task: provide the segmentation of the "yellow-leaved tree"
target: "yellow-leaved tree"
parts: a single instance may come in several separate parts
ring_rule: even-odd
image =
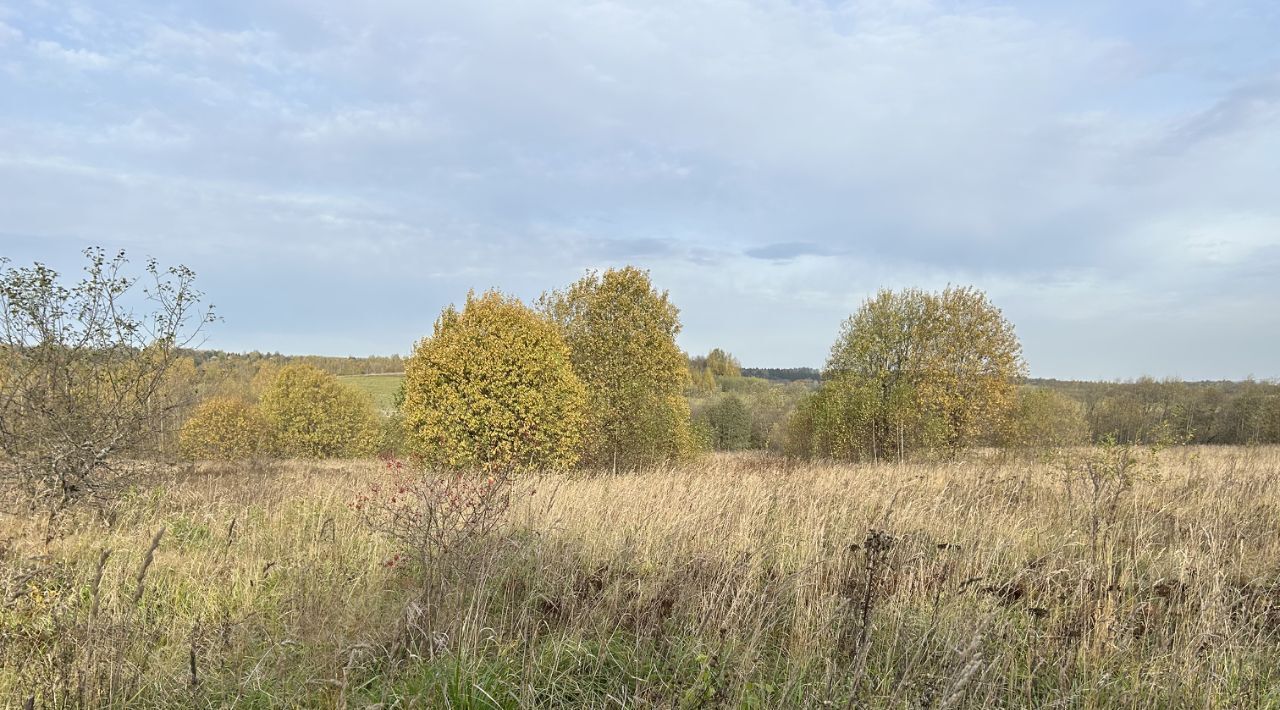
[[[274,453],[274,433],[272,427],[256,406],[237,397],[213,397],[198,405],[180,429],[179,442],[181,454],[188,459],[218,461],[235,461]]]
[[[406,364],[402,411],[409,447],[430,463],[451,468],[507,473],[572,467],[578,461],[584,418],[585,392],[570,363],[569,350],[556,327],[517,300],[491,290],[481,295],[469,294],[461,312],[451,305],[438,317],[431,336],[418,342]]]
[[[720,348],[713,348],[706,357],[706,368],[714,377],[741,377],[741,366],[737,358]]]
[[[1026,372],[1014,328],[980,290],[969,287],[950,287],[936,294],[913,288],[897,292],[885,290],[866,302],[844,324],[826,365],[824,388],[817,399],[832,406],[819,407],[828,432],[819,431],[834,449],[823,453],[844,458],[900,458],[911,450],[942,449],[954,454],[981,434],[996,428],[1016,405],[1016,388]]]
[[[378,415],[371,398],[366,394],[344,385],[333,375],[311,365],[291,364],[280,368],[275,378],[261,395],[260,406],[263,415],[275,434],[281,456],[304,458],[352,458],[373,454],[379,439]]]
[[[573,368],[586,387],[589,400],[584,462],[592,466],[628,469],[685,456],[694,449],[688,402],[683,393],[689,377],[686,357],[674,342],[681,327],[676,306],[669,301],[668,293],[655,290],[646,271],[633,267],[590,273],[564,290],[544,294],[538,305],[559,326],[572,353]]]

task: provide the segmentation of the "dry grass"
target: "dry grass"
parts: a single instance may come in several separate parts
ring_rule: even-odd
[[[439,563],[446,590],[424,606],[415,569],[383,565],[397,550],[363,526],[349,506],[357,487],[382,474],[375,464],[281,464],[183,471],[150,481],[119,504],[110,523],[84,520],[79,532],[44,548],[37,524],[0,519],[0,697],[16,705],[34,695],[39,706],[170,706],[651,707],[1280,707],[1280,448],[1200,448],[1164,452],[1159,477],[1138,481],[1099,522],[1086,486],[1039,462],[986,460],[899,466],[796,465],[757,456],[720,456],[689,467],[624,476],[552,477],[524,483],[501,534]]]

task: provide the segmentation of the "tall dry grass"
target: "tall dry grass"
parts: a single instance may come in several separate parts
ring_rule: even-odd
[[[709,707],[1280,707],[1280,448],[1190,448],[1165,451],[1156,472],[1117,492],[1114,505],[1099,508],[1086,481],[1040,461],[977,456],[959,462],[872,466],[801,464],[752,455],[714,457],[696,465],[624,475],[552,477],[523,481],[501,532],[436,562],[442,593],[423,596],[420,570],[386,564],[398,549],[365,527],[350,505],[357,489],[383,474],[375,463],[201,467],[149,480],[101,520],[84,520],[77,532],[44,547],[38,525],[10,517],[0,522],[0,698],[16,707],[32,696],[39,707],[108,706]]]

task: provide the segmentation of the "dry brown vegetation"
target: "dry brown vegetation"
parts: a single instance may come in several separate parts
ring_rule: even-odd
[[[0,698],[17,705],[34,696],[38,707],[131,706],[682,707],[1280,707],[1280,448],[1183,448],[1160,453],[1158,466],[1098,499],[1090,482],[1044,462],[974,456],[957,462],[896,465],[797,464],[757,455],[718,456],[697,464],[636,474],[524,478],[500,531],[438,562],[444,593],[419,604],[421,572],[411,565],[387,565],[397,548],[365,526],[350,504],[361,487],[385,474],[377,463],[300,463],[189,468],[146,480],[101,519],[83,519],[77,532],[44,545],[38,521],[0,518]]]

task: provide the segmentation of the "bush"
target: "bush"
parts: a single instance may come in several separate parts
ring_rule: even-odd
[[[388,457],[394,457],[406,455],[408,450],[404,419],[400,412],[397,410],[389,415],[382,416],[379,423],[378,436],[374,449],[379,456]]]
[[[1016,405],[1006,436],[1005,445],[1020,448],[1059,448],[1086,444],[1089,440],[1089,427],[1082,405],[1063,394],[1045,388],[1027,387],[1019,391]]]
[[[707,428],[712,447],[718,450],[739,450],[747,448],[752,444],[753,424],[751,414],[741,399],[734,394],[726,394],[718,399],[701,414],[700,418]]]
[[[272,453],[274,446],[272,427],[257,407],[240,399],[231,397],[217,397],[208,400],[199,405],[183,425],[179,435],[180,451],[185,458],[197,460],[234,461]]]
[[[1013,408],[1017,381],[1026,371],[1014,328],[980,290],[949,287],[936,294],[913,289],[898,292],[882,291],[846,320],[825,367],[823,391],[831,391],[835,412],[844,412],[827,421],[846,431],[826,431],[826,436],[838,445],[827,453],[838,458],[869,459],[902,459],[913,452],[943,450],[953,456],[1004,419]]]
[[[343,385],[336,377],[310,365],[292,364],[284,366],[262,395],[260,406],[266,420],[274,431],[281,455],[302,458],[352,458],[372,454],[380,439],[378,415],[371,398],[366,394]]]
[[[820,393],[815,392],[802,399],[783,423],[782,449],[785,456],[801,458],[816,458],[822,454],[816,445],[818,408],[821,406]]]
[[[454,469],[478,468],[490,471],[519,471],[567,468],[578,462],[584,425],[585,392],[570,363],[569,350],[556,327],[516,300],[492,291],[478,297],[470,293],[461,312],[449,306],[436,322],[433,335],[419,342],[407,364],[402,409],[410,449],[428,462]]]
[[[38,262],[30,267],[10,267],[8,260],[0,256],[0,460],[0,497],[6,504],[19,496],[48,513],[46,531],[52,537],[60,514],[77,505],[104,505],[126,488],[137,466],[121,464],[155,458],[164,442],[164,426],[184,404],[173,387],[173,375],[185,361],[185,351],[213,319],[212,311],[198,307],[202,294],[194,288],[194,273],[182,266],[163,269],[150,259],[139,276],[130,276],[125,253],[108,258],[102,249],[85,250],[87,262],[82,279],[70,283],[54,270]]]

